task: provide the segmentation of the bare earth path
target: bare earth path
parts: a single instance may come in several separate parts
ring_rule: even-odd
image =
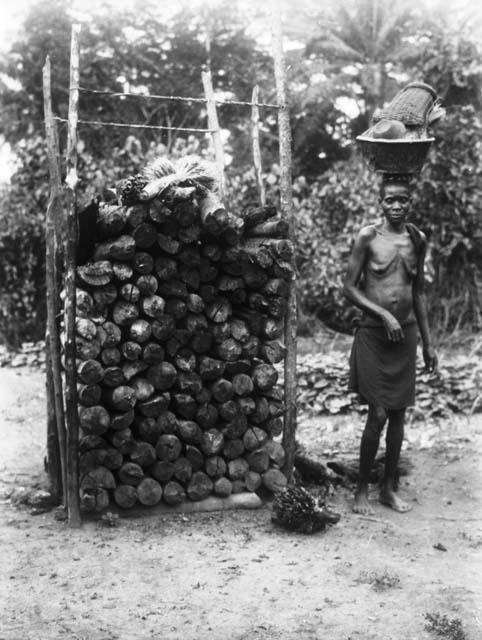
[[[178,516],[152,516],[142,519],[123,519],[115,529],[87,521],[80,530],[71,531],[49,513],[33,517],[27,509],[16,509],[4,497],[0,506],[0,640],[140,640],[244,640],[428,640],[434,636],[424,630],[424,614],[436,612],[461,619],[469,640],[482,638],[482,428],[480,416],[432,425],[417,424],[409,429],[407,454],[416,467],[401,488],[414,508],[409,514],[397,514],[375,503],[375,516],[367,519],[351,513],[351,492],[340,488],[332,501],[342,516],[340,523],[322,535],[298,536],[276,529],[271,524],[269,510]],[[42,374],[24,369],[0,369],[0,489],[5,497],[15,482],[16,486],[42,480],[45,433],[44,384]],[[300,439],[314,451],[335,450],[354,455],[361,424],[358,416],[308,421],[300,426]]]

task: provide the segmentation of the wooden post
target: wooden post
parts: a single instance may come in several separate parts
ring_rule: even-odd
[[[65,343],[65,409],[67,429],[67,461],[68,481],[67,485],[68,505],[68,522],[73,529],[81,525],[79,497],[79,470],[78,451],[79,423],[77,397],[75,327],[76,303],[76,289],[75,284],[77,227],[76,210],[77,162],[77,133],[79,86],[79,41],[80,25],[73,24],[72,28],[70,72],[67,154],[66,163],[67,174],[66,179],[67,224],[65,262],[65,305],[64,309],[66,338]]]
[[[226,194],[224,170],[224,153],[216,107],[215,98],[210,71],[202,71],[202,79],[207,105],[208,125],[212,132],[212,136],[216,162],[218,169],[220,181],[220,193],[221,199],[224,199]]]
[[[272,44],[275,72],[277,99],[279,106],[278,117],[279,135],[281,212],[289,224],[289,238],[294,245],[296,240],[296,227],[293,213],[291,171],[291,135],[289,117],[289,112],[286,96],[286,75],[282,37],[281,9],[277,0],[272,0]],[[295,436],[297,423],[296,408],[296,393],[297,389],[296,370],[297,342],[297,316],[296,279],[295,275],[290,284],[288,307],[285,323],[285,338],[286,354],[284,366],[284,390],[286,410],[284,419],[283,444],[286,454],[286,460],[284,470],[289,482],[293,483],[293,472],[295,452]],[[293,257],[293,269],[296,274],[295,262]]]
[[[55,400],[55,390],[53,382],[53,375],[49,333],[47,328],[45,333],[46,353],[45,361],[47,374],[45,378],[46,400],[47,440],[46,445],[47,451],[46,460],[46,469],[48,476],[48,489],[50,493],[55,499],[57,504],[61,503],[65,506],[65,496],[63,490],[65,485],[63,481],[63,471],[60,444],[59,445],[58,430],[56,421]]]
[[[62,193],[58,139],[58,135],[52,111],[51,90],[51,68],[50,59],[47,55],[43,73],[44,114],[49,172],[50,192],[46,215],[45,241],[46,245],[46,294],[47,316],[46,336],[47,364],[46,386],[47,404],[47,462],[51,493],[67,505],[66,489],[67,485],[66,441],[60,356],[60,344],[57,320],[59,311],[59,299],[57,271],[57,250],[58,246],[55,221],[59,219],[62,206]]]
[[[259,101],[259,88],[257,84],[253,89],[252,96],[252,112],[251,116],[252,126],[252,136],[253,158],[261,206],[265,206],[266,202],[266,195],[262,175],[262,165],[259,135],[259,109],[257,105]]]

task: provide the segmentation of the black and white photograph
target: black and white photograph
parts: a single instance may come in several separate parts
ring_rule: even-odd
[[[0,640],[482,640],[482,5],[474,0],[34,0],[0,1]]]

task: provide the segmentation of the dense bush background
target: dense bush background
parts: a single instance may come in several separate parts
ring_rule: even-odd
[[[480,285],[482,278],[480,205],[482,198],[481,54],[477,30],[464,13],[424,11],[423,4],[396,6],[386,1],[364,0],[324,3],[322,13],[316,1],[305,0],[294,8],[286,6],[286,32],[294,164],[293,189],[297,228],[300,307],[305,313],[314,314],[336,330],[349,331],[355,312],[341,297],[341,282],[353,238],[361,226],[378,218],[377,178],[365,166],[352,141],[366,127],[374,108],[389,100],[408,80],[423,80],[433,85],[442,97],[448,116],[435,130],[436,140],[414,192],[413,219],[431,240],[427,266],[432,323],[440,333],[481,327]],[[266,42],[270,19],[260,2],[221,2],[216,9],[195,12],[187,6],[176,12],[165,3],[142,2],[122,11],[101,4],[95,14],[82,19],[81,85],[86,88],[137,93],[202,96],[201,69],[209,64],[216,89],[228,98],[249,100],[253,84],[260,84],[264,101],[275,101],[272,64]],[[54,108],[61,117],[67,116],[70,25],[75,18],[62,0],[35,3],[16,42],[0,56],[1,137],[15,152],[17,169],[10,182],[0,188],[0,342],[18,346],[23,340],[40,338],[44,331],[44,218],[48,194],[48,179],[44,145],[41,73],[46,54],[52,55]],[[80,126],[79,146],[80,204],[160,154],[212,153],[205,137],[137,130]],[[184,127],[206,127],[206,114],[203,104],[127,99],[117,100],[100,93],[82,93],[81,118]],[[232,161],[228,170],[229,200],[233,209],[257,198],[250,156],[250,120],[246,107],[220,107],[221,124],[228,134],[225,149]],[[262,147],[269,197],[276,202],[278,181],[276,120],[274,112],[263,108]],[[65,141],[65,125],[60,126],[61,141]]]

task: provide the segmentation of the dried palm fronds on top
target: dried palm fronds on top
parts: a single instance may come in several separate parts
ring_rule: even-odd
[[[118,184],[118,191],[122,204],[128,205],[140,202],[145,202],[157,197],[162,198],[165,192],[174,188],[193,188],[192,194],[200,195],[208,191],[216,191],[219,182],[219,178],[215,165],[196,156],[186,156],[174,162],[164,157],[158,158],[146,166],[141,173],[134,176],[130,176]]]
[[[160,156],[153,161],[147,164],[142,171],[142,176],[149,182],[174,174],[176,172],[176,168],[171,160],[163,156]]]

